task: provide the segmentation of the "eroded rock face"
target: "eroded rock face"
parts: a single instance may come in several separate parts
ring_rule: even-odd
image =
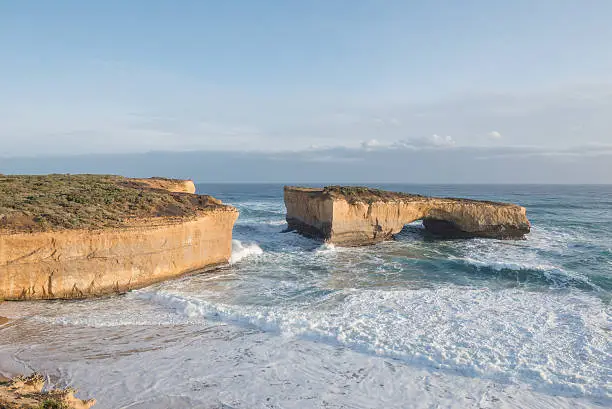
[[[522,238],[531,229],[524,207],[512,204],[449,198],[436,198],[351,187],[331,187],[320,189],[285,187],[284,195],[289,228],[311,237],[321,238],[335,244],[349,246],[370,244],[390,239],[408,223],[422,219],[426,229],[435,234],[446,237]]]
[[[132,219],[127,220],[116,227],[100,228],[59,229],[48,231],[23,232],[8,228],[0,231],[0,299],[13,300],[68,298],[82,298],[126,291],[185,274],[227,263],[231,255],[231,242],[233,225],[239,215],[236,209],[210,197],[189,195],[194,197],[180,203],[193,203],[193,212],[183,216],[166,215]]]
[[[130,179],[133,181],[145,184],[150,187],[153,188],[166,190],[171,192],[182,193],[188,193],[193,194],[196,192],[195,183],[191,180],[184,180],[163,178],[157,177],[152,178],[138,179]]]
[[[151,220],[132,227],[98,230],[67,230],[56,232],[28,233],[0,235],[0,298],[11,300],[65,298],[80,298],[127,291],[200,269],[227,263],[231,255],[232,227],[239,214],[232,208],[207,211],[193,220]]]

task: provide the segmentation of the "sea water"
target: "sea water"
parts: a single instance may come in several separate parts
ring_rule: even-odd
[[[0,315],[17,318],[0,329],[0,371],[8,374],[41,370],[53,386],[77,386],[82,397],[96,397],[100,408],[278,408],[543,407],[608,407],[612,405],[612,360],[610,306],[612,291],[612,186],[371,185],[378,188],[422,194],[506,201],[524,205],[533,226],[526,240],[506,241],[483,239],[438,240],[426,234],[419,221],[409,225],[392,241],[360,248],[339,248],[286,231],[282,185],[198,185],[198,192],[210,194],[241,210],[234,230],[230,266],[156,285],[119,296],[83,301],[5,303],[0,306]]]

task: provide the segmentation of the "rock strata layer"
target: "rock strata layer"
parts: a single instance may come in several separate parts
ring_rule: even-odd
[[[52,219],[36,216],[37,207],[24,207],[27,211],[7,213],[4,224],[0,224],[0,299],[13,300],[68,298],[80,298],[123,292],[182,275],[227,263],[231,255],[232,227],[239,214],[236,209],[208,196],[162,191],[160,185],[153,186],[138,180],[114,177],[110,179],[91,179],[114,195],[114,200],[100,206],[96,195],[74,195],[74,201],[85,202],[82,207],[63,207],[67,212],[54,211]],[[64,200],[63,195],[49,194],[39,199],[42,209],[54,209],[57,201]],[[93,214],[112,214],[113,223],[109,224]],[[77,228],[69,228],[68,221],[81,214]],[[109,190],[108,183],[117,183],[121,191]],[[41,220],[49,220],[41,227],[34,223]],[[97,212],[87,212],[94,206]],[[103,201],[109,196],[100,196]]]
[[[284,193],[288,227],[310,237],[319,238],[331,243],[346,246],[355,246],[371,244],[392,238],[407,224],[421,219],[426,230],[436,235],[444,237],[482,237],[504,239],[521,238],[530,231],[530,224],[526,216],[526,208],[514,204],[451,198],[439,198],[384,191],[360,187],[346,187],[334,186],[323,188],[310,188],[285,186]]]

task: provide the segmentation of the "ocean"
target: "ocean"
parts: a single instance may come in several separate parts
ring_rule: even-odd
[[[237,207],[241,214],[234,229],[233,252],[230,266],[136,290],[124,295],[92,300],[6,303],[0,305],[0,315],[17,319],[0,328],[0,373],[44,372],[52,385],[77,387],[80,397],[96,397],[99,408],[571,408],[612,407],[612,361],[610,305],[612,297],[612,186],[510,185],[369,185],[378,188],[436,196],[451,196],[512,202],[525,206],[533,229],[525,240],[458,239],[441,241],[427,235],[418,221],[406,226],[395,240],[367,247],[339,248],[284,231],[286,227],[282,184],[199,184],[198,193],[209,194]]]

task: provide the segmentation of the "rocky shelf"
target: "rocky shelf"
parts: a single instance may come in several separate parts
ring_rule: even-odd
[[[133,179],[109,175],[68,175],[12,176],[0,175],[0,299],[12,300],[66,298],[79,298],[127,291],[184,274],[227,263],[231,255],[231,242],[233,225],[238,216],[238,211],[209,196],[197,195],[192,181],[159,178]]]
[[[72,388],[43,390],[45,379],[41,374],[35,373],[28,376],[21,376],[11,379],[0,377],[0,408],[5,409],[88,409],[95,405],[95,399],[82,400],[73,396],[77,391]]]
[[[454,198],[439,198],[360,187],[344,186],[331,186],[323,188],[311,188],[286,186],[284,191],[288,228],[310,237],[319,238],[331,243],[346,246],[354,246],[371,244],[392,238],[407,224],[421,219],[426,230],[441,237],[482,237],[504,239],[521,238],[530,231],[530,224],[526,216],[525,208],[514,204]]]

